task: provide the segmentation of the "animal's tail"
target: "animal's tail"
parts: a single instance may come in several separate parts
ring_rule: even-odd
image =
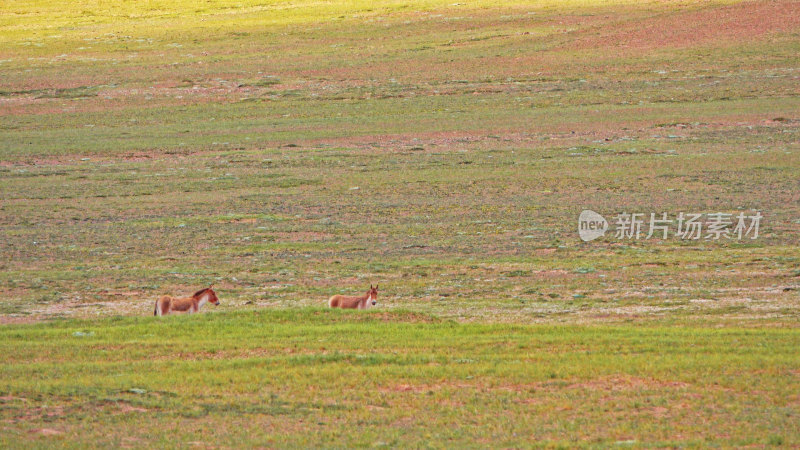
[[[335,306],[335,301],[334,301],[336,296],[333,296],[329,298],[329,303],[328,301],[329,307],[333,308],[337,306],[336,304]]]
[[[154,316],[162,316],[163,314],[163,309],[162,300],[161,298],[156,301],[155,306],[154,312]]]

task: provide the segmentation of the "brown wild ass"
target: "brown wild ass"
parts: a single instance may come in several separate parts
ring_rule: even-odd
[[[378,286],[377,284],[374,288],[371,284],[368,292],[361,296],[353,296],[335,295],[329,298],[329,306],[332,308],[367,309],[377,304]]]
[[[199,312],[200,308],[207,302],[215,305],[219,305],[219,301],[213,289],[213,284],[210,287],[199,290],[190,297],[178,298],[166,295],[156,301],[154,315],[159,316],[170,314],[181,314],[183,313],[190,314]]]

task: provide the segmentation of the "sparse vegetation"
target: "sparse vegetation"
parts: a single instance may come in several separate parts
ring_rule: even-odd
[[[797,64],[800,3],[788,1],[634,2],[366,2],[109,2],[0,3],[0,324],[0,416],[0,446],[380,446],[659,446],[800,445],[797,348],[800,298],[800,178]],[[761,237],[752,241],[617,240],[579,241],[576,216],[586,207],[604,214],[761,211],[765,216]],[[199,317],[152,318],[153,303],[160,294],[187,295],[213,282],[223,305]],[[332,293],[360,294],[372,282],[380,283],[379,311],[358,313],[320,310]]]

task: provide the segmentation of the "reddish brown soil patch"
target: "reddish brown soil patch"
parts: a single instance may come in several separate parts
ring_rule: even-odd
[[[474,389],[482,392],[501,391],[529,394],[535,391],[564,390],[571,390],[580,389],[594,391],[625,391],[655,389],[684,389],[692,385],[682,382],[623,376],[615,376],[594,379],[582,382],[567,384],[560,382],[555,383],[551,381],[520,384],[504,384],[492,386],[474,384],[454,383],[420,384],[413,384],[401,383],[379,389],[383,392],[401,392],[424,393],[431,391],[437,391],[445,388],[460,389]]]
[[[133,406],[126,403],[119,403],[119,411],[124,414],[125,413],[143,412],[147,412],[148,410],[144,408],[138,407]]]
[[[302,231],[295,232],[276,233],[275,235],[280,242],[313,242],[328,239],[334,237],[334,234],[322,232]]]
[[[425,384],[412,384],[402,383],[378,389],[382,392],[388,393],[397,392],[425,393],[433,391],[438,391],[444,388],[461,389],[480,389],[480,387],[475,385],[469,384],[457,383],[447,382],[449,383]]]
[[[601,28],[595,28],[596,35],[577,39],[570,47],[582,49],[593,48],[617,48],[650,49],[662,47],[689,47],[717,42],[750,40],[764,35],[792,31],[800,27],[800,2],[790,1],[762,2],[744,2],[736,5],[683,12],[682,11],[660,15],[645,20],[631,22],[615,27],[605,25]]]
[[[568,276],[570,272],[560,269],[555,269],[551,270],[544,270],[532,272],[534,276],[544,278],[553,278],[557,277]]]
[[[58,435],[62,434],[62,432],[51,428],[39,428],[37,429],[33,429],[29,432],[36,434],[40,434],[46,436],[51,436]]]
[[[603,390],[620,391],[644,389],[665,388],[679,389],[690,386],[689,384],[677,381],[665,381],[632,377],[611,377],[609,378],[600,378],[584,382],[571,384],[566,388],[573,389]]]
[[[335,146],[358,147],[369,149],[377,147],[398,150],[408,150],[415,147],[436,145],[444,147],[467,144],[487,139],[484,134],[465,131],[447,131],[445,132],[420,132],[411,134],[394,134],[350,136],[341,138],[326,138],[307,141],[311,145],[322,145]],[[514,137],[521,138],[520,134],[515,134]],[[512,138],[508,135],[503,136],[507,138]]]
[[[428,390],[425,386],[414,386],[406,384],[401,384],[392,387],[391,390],[397,392],[423,392]]]
[[[60,407],[51,407],[47,408],[43,407],[36,407],[22,410],[12,419],[12,423],[15,422],[29,421],[34,422],[59,418],[65,416],[64,408]]]
[[[39,322],[42,318],[34,315],[18,316],[0,315],[0,325],[19,324],[27,324]]]

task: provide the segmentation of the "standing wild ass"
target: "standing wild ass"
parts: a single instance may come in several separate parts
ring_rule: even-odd
[[[353,296],[335,295],[330,298],[328,303],[331,308],[364,309],[367,309],[377,304],[378,286],[377,284],[374,288],[371,284],[368,292],[361,296]]]
[[[154,315],[156,316],[185,313],[189,314],[199,312],[200,308],[207,302],[215,305],[219,305],[219,301],[213,289],[213,285],[198,291],[190,297],[178,298],[166,295],[156,301]]]

